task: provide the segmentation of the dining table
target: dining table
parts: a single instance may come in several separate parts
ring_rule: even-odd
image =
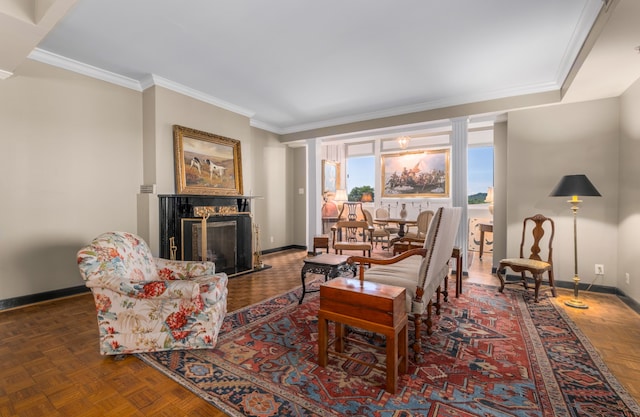
[[[416,219],[411,220],[406,218],[378,218],[374,219],[374,223],[387,225],[390,224],[398,224],[398,231],[397,236],[389,241],[389,247],[392,247],[394,243],[401,239],[406,233],[405,226],[408,226],[418,224]]]

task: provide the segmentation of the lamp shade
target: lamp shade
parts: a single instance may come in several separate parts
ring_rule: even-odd
[[[348,197],[345,189],[338,189],[337,188],[336,193],[334,200],[338,202],[341,202],[348,201]]]
[[[601,196],[601,195],[585,174],[578,174],[576,175],[567,175],[563,177],[553,190],[549,196]]]

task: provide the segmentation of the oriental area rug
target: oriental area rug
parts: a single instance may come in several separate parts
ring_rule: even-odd
[[[317,315],[319,304],[318,293],[307,295],[303,304],[298,306],[299,289],[227,315],[216,348],[211,350],[174,351],[142,354],[138,357],[231,416],[425,416],[433,417],[500,416],[534,417],[539,416],[640,416],[640,407],[612,375],[589,342],[555,302],[543,296],[537,305],[525,291],[509,290],[500,295],[496,287],[468,284],[460,298],[450,298],[435,321],[432,336],[423,335],[422,363],[416,365],[411,352],[408,372],[399,378],[397,395],[386,393],[384,370],[364,366],[359,362],[329,354],[329,364],[325,369],[317,365]],[[369,363],[384,363],[384,352],[350,341],[346,349],[351,357]],[[350,337],[383,347],[385,338],[351,328]]]

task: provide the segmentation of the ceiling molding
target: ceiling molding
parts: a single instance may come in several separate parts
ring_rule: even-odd
[[[250,118],[256,113],[241,106],[238,106],[213,96],[204,93],[187,86],[180,84],[153,74],[151,74],[142,81],[141,82],[141,86],[143,86],[143,90],[148,88],[153,85],[165,88],[184,95],[215,106],[244,116]]]
[[[455,97],[408,106],[397,107],[380,111],[348,116],[313,123],[301,124],[292,126],[285,128],[278,128],[279,132],[274,132],[282,135],[307,131],[335,126],[409,114],[450,107],[498,99],[555,91],[560,88],[560,84],[554,82],[550,82],[509,89],[471,95]]]
[[[335,141],[343,142],[348,141],[368,139],[369,140],[387,138],[400,135],[410,135],[424,134],[428,132],[439,132],[450,129],[451,125],[451,120],[438,120],[436,121],[431,121],[411,124],[401,125],[357,131],[342,134],[338,134],[318,137],[323,143]]]
[[[264,122],[252,118],[250,121],[250,126],[253,127],[261,129],[276,134],[281,135],[286,133],[284,129],[280,128]]]
[[[117,85],[137,91],[141,92],[152,86],[159,86],[224,109],[251,118],[255,112],[206,94],[194,89],[153,74],[150,74],[140,81],[132,78],[127,77],[86,64],[42,49],[37,48],[29,54],[28,58],[37,61]]]
[[[609,4],[605,7],[601,4],[587,2],[583,10],[578,24],[569,44],[561,61],[561,65],[558,69],[557,80],[562,89],[563,87],[571,77],[571,73],[579,61],[578,67],[582,64],[581,55],[582,51],[586,50],[590,50],[591,35],[596,33],[599,34],[600,29],[594,30],[598,25],[599,17],[608,10]],[[587,49],[584,45],[588,45]]]
[[[28,55],[28,58],[37,61],[61,68],[83,75],[87,76],[114,84],[137,91],[143,91],[139,81],[134,79],[130,78],[108,71],[71,59],[37,48]]]
[[[37,48],[28,56],[31,59],[130,89],[141,92],[153,86],[159,86],[212,105],[250,118],[250,126],[281,135],[345,124],[395,116],[480,101],[484,98],[501,98],[525,94],[533,92],[550,91],[559,88],[554,84],[536,85],[503,91],[497,91],[490,94],[461,97],[402,107],[332,119],[320,122],[296,125],[288,128],[282,128],[251,118],[255,115],[254,111],[233,104],[194,89],[153,74],[148,75],[140,81],[111,72]],[[0,73],[1,80],[4,74]],[[10,72],[6,78],[12,75]]]
[[[11,72],[7,71],[0,69],[0,80],[4,80],[9,78],[14,74]]]

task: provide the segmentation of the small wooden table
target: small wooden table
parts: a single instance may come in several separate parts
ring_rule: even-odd
[[[299,304],[301,304],[306,293],[320,291],[318,290],[306,290],[305,280],[307,272],[313,273],[325,275],[325,282],[340,275],[342,272],[351,271],[355,275],[357,266],[355,264],[351,265],[347,265],[347,260],[350,256],[331,254],[328,253],[304,259],[304,265],[301,271],[302,293],[300,297]]]
[[[325,249],[327,254],[329,251],[329,236],[327,235],[323,235],[319,236],[315,236],[313,239],[313,254],[315,255],[317,254],[317,250],[318,248],[323,249]]]
[[[344,324],[385,335],[386,339],[386,390],[392,394],[396,394],[398,374],[407,372],[408,345],[406,301],[406,292],[405,288],[347,278],[338,278],[320,286],[320,308],[318,314],[318,343],[319,349],[318,360],[319,366],[326,367],[328,360],[328,320],[335,322],[335,353],[341,356],[344,349]],[[362,362],[358,362],[367,366],[376,366]]]
[[[479,255],[479,259],[482,259],[484,247],[484,236],[485,232],[489,232],[493,233],[493,224],[491,223],[480,223],[478,225],[480,230],[480,234]]]

